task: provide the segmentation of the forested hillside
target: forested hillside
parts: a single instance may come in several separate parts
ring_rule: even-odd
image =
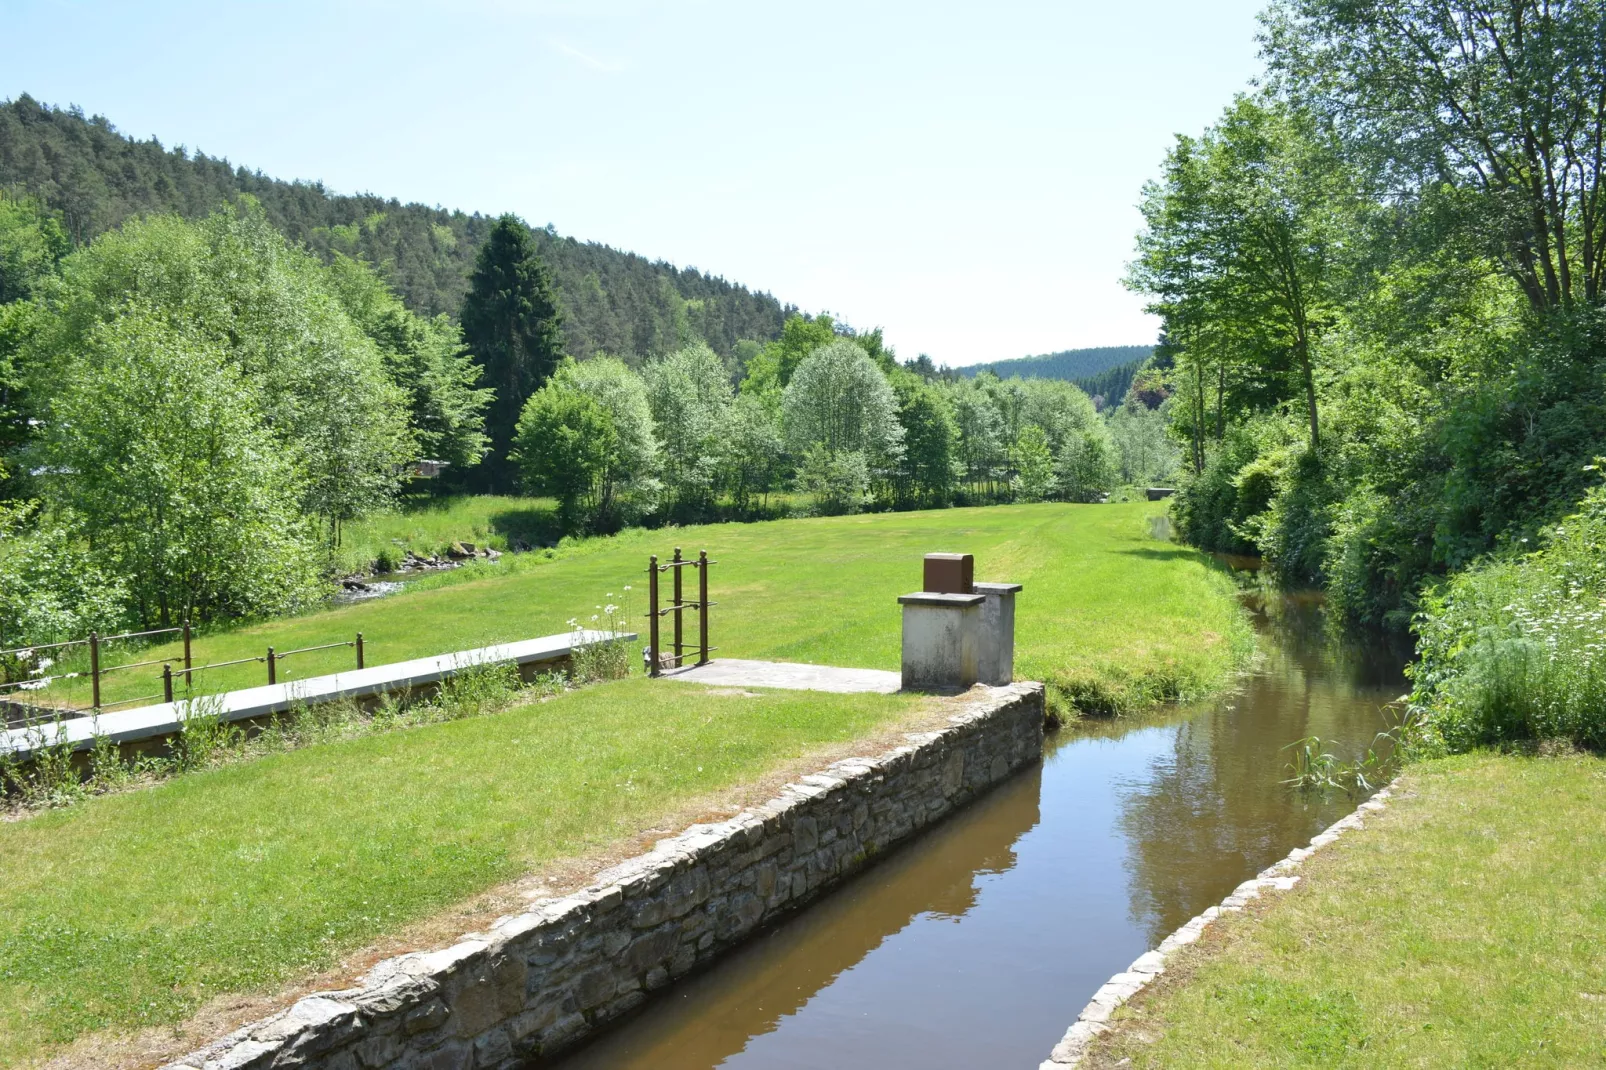
[[[1072,380],[1089,379],[1117,366],[1147,359],[1153,350],[1153,346],[1117,346],[1075,349],[975,365],[958,369],[963,375],[973,375],[989,370],[1003,378],[1014,376]]]
[[[1125,398],[1135,378],[1150,358],[1146,356],[1120,364],[1093,375],[1074,378],[1070,380],[1091,397],[1100,409],[1119,405]]]
[[[273,226],[327,261],[338,251],[373,264],[410,309],[425,316],[459,313],[475,257],[496,217],[401,202],[372,194],[336,195],[317,182],[285,181],[201,153],[128,138],[103,117],[43,105],[26,95],[0,105],[0,188],[14,197],[34,196],[59,213],[73,245],[81,247],[134,214],[171,212],[200,220],[241,193],[256,197]],[[768,293],[756,293],[720,278],[543,230],[535,231],[539,254],[552,272],[562,300],[566,351],[581,358],[602,351],[633,358],[667,351],[701,338],[728,361],[738,340],[776,338],[787,311]]]

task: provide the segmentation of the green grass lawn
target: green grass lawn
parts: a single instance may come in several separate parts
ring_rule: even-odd
[[[331,964],[340,954],[550,860],[573,855],[644,827],[687,800],[748,780],[819,745],[852,739],[915,711],[921,697],[773,692],[752,696],[638,679],[590,687],[497,714],[320,745],[180,777],[155,786],[0,825],[0,1066],[30,1060],[97,1029],[121,1030],[177,1021],[213,995],[262,989]]]
[[[922,554],[937,550],[975,553],[978,579],[1025,583],[1017,602],[1017,677],[1048,680],[1053,701],[1101,709],[1136,707],[1157,699],[1209,690],[1239,665],[1252,646],[1251,632],[1235,602],[1231,580],[1196,551],[1150,538],[1148,519],[1164,512],[1161,504],[1046,504],[907,512],[630,532],[561,549],[553,558],[531,553],[427,578],[400,595],[205,637],[197,642],[197,661],[217,662],[349,639],[363,631],[370,665],[566,630],[569,618],[588,619],[611,593],[617,602],[630,584],[630,613],[643,625],[647,555],[706,549],[718,563],[711,571],[714,642],[723,656],[898,669],[901,619],[896,596],[920,588]],[[352,652],[344,649],[289,660],[281,666],[281,680],[332,672],[352,664]],[[228,689],[266,682],[261,663],[204,674],[207,689]],[[106,699],[151,693],[154,681],[132,672],[109,677]],[[171,646],[138,653],[139,660],[173,655]]]
[[[1484,754],[1418,764],[1385,812],[1306,863],[1303,882],[1250,914],[1229,917],[1178,958],[1158,986],[1118,1013],[1119,1030],[1099,1043],[1088,1066],[1185,1067],[1581,1066],[1606,1064],[1606,814],[1606,762],[1597,757],[1527,758]]]

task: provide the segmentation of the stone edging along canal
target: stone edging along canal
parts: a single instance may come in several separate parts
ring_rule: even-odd
[[[713,961],[764,926],[796,910],[902,841],[1041,757],[1044,725],[1043,685],[1019,683],[970,693],[944,729],[909,735],[907,744],[875,756],[846,759],[784,788],[779,797],[718,824],[696,825],[645,854],[599,873],[593,885],[571,896],[535,902],[529,912],[508,917],[444,950],[409,954],[380,962],[356,988],[311,995],[172,1064],[166,1070],[267,1070],[282,1067],[358,1070],[418,1068],[500,1070],[563,1051],[645,1002],[649,993]]]
[[[1166,960],[1181,948],[1197,941],[1214,921],[1223,914],[1241,912],[1247,903],[1269,890],[1288,891],[1302,879],[1293,872],[1316,851],[1336,841],[1344,832],[1364,827],[1365,814],[1384,810],[1398,778],[1310,840],[1308,846],[1294,848],[1286,857],[1235,888],[1219,905],[1210,907],[1174,931],[1158,947],[1143,954],[1124,971],[1111,977],[1095,994],[1038,1070],[1062,1070],[1080,1065],[1094,1039],[1112,1028],[1107,1024],[1115,1009],[1134,997],[1164,972]]]

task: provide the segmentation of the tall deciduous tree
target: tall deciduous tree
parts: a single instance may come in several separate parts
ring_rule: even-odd
[[[699,342],[645,365],[643,374],[661,448],[661,470],[673,515],[683,521],[696,519],[712,506],[728,429],[727,420],[733,392],[723,364],[708,346]]]
[[[460,473],[477,464],[486,454],[485,412],[493,397],[492,389],[480,386],[481,370],[463,346],[461,331],[445,314],[427,319],[410,312],[366,263],[337,253],[327,272],[333,290],[352,319],[379,347],[388,375],[406,394],[417,459],[441,460]]]
[[[1570,306],[1575,300],[1599,301],[1606,285],[1606,202],[1600,186],[1606,152],[1606,5],[1594,0],[1284,0],[1267,14],[1267,56],[1292,96],[1325,114],[1353,150],[1380,173],[1394,198],[1421,196],[1443,183],[1475,194],[1462,213],[1537,310]]]
[[[526,401],[555,370],[563,351],[562,315],[550,273],[541,261],[530,229],[512,214],[498,218],[479,254],[460,316],[465,344],[483,370],[483,382],[496,392],[486,420],[491,443],[490,452],[473,479],[483,489],[506,493],[513,489],[516,469],[508,457],[516,424]]]
[[[403,463],[415,456],[405,394],[391,381],[379,351],[332,295],[323,265],[291,246],[269,225],[259,208],[247,199],[196,224],[165,216],[132,221],[64,260],[61,279],[42,302],[23,350],[30,395],[46,401],[80,376],[95,374],[83,364],[91,331],[136,305],[188,329],[221,351],[257,393],[260,417],[282,455],[295,467],[302,512],[320,519],[331,538],[340,524],[392,499]]]
[[[564,384],[549,382],[528,399],[518,424],[512,455],[526,489],[535,494],[555,497],[559,502],[559,519],[567,531],[582,531],[594,523],[606,506],[605,497],[609,487],[606,476],[617,455],[618,441],[612,416],[595,398]]]
[[[819,501],[828,503],[831,509],[855,508],[863,496],[866,482],[889,475],[904,454],[903,429],[897,419],[897,401],[884,375],[863,348],[843,338],[815,351],[798,366],[782,397],[783,424],[789,445],[796,455],[803,458],[802,474]]]
[[[639,521],[656,507],[663,487],[657,476],[661,452],[655,433],[646,387],[640,376],[615,357],[595,357],[584,362],[565,357],[547,383],[548,388],[589,397],[607,415],[610,432],[609,444],[596,475],[596,488],[585,526],[591,530],[605,531]]]
[[[261,421],[262,391],[247,380],[227,350],[190,325],[177,325],[157,310],[134,305],[110,322],[92,327],[80,347],[78,372],[51,401],[43,449],[58,510],[81,519],[94,561],[126,583],[138,618],[147,625],[168,626],[179,620],[266,615],[300,608],[322,594],[309,519],[302,514],[299,472]]]
[[[1146,186],[1143,207],[1146,225],[1127,284],[1156,298],[1149,308],[1160,315],[1196,386],[1194,401],[1202,409],[1195,426],[1202,428],[1207,380],[1215,380],[1215,366],[1231,355],[1254,362],[1274,375],[1287,374],[1292,392],[1303,399],[1311,448],[1321,445],[1315,363],[1317,337],[1334,312],[1337,262],[1345,233],[1344,213],[1349,200],[1346,174],[1307,117],[1267,97],[1242,96],[1202,138],[1181,137],[1166,159],[1164,179]]]
[[[904,456],[897,469],[895,491],[902,502],[932,507],[946,506],[951,500],[959,467],[957,457],[959,433],[947,396],[939,389],[911,372],[900,371],[893,387],[899,403],[898,418],[903,430]]]

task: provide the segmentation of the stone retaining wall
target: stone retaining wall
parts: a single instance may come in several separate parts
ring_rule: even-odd
[[[169,1066],[168,1070],[264,1070],[289,1067],[337,1070],[481,1070],[515,1067],[562,1051],[647,1001],[650,993],[711,962],[749,936],[857,872],[877,856],[1040,757],[1044,722],[1043,685],[1029,683],[969,692],[947,726],[876,757],[846,759],[786,787],[779,797],[722,823],[694,826],[643,855],[599,874],[595,884],[572,896],[542,902],[444,950],[406,955],[380,963],[356,989],[317,994]]]

